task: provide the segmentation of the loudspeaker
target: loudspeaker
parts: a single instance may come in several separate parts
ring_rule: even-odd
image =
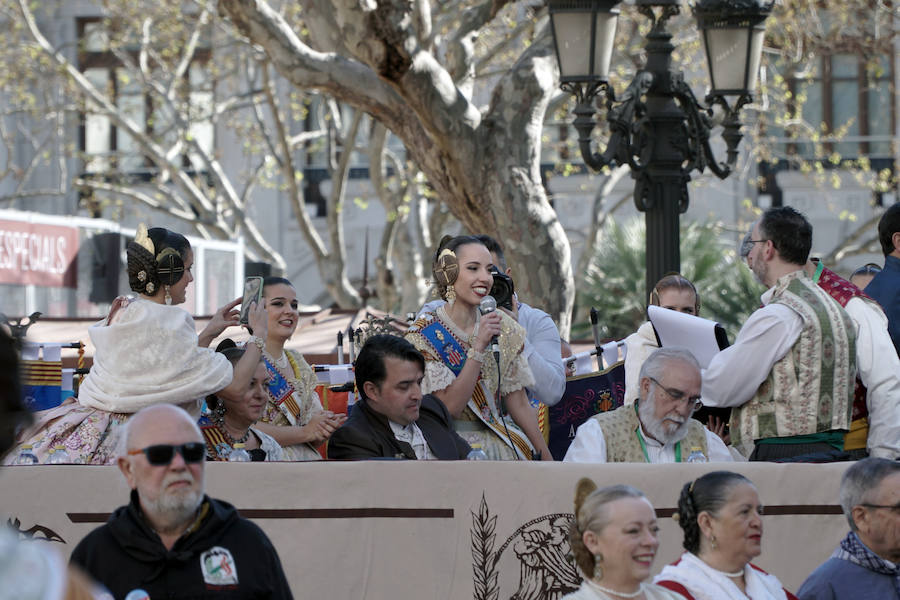
[[[91,258],[91,286],[89,296],[90,303],[111,303],[119,294],[119,278],[123,268],[121,257],[122,242],[120,233],[99,233],[90,238]]]

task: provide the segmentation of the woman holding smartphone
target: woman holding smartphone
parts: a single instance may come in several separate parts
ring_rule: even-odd
[[[263,283],[263,297],[268,317],[267,334],[262,352],[269,377],[266,387],[268,402],[256,427],[276,440],[283,448],[282,460],[291,461],[320,460],[321,456],[316,450],[346,419],[346,415],[324,410],[315,388],[318,382],[313,370],[300,353],[285,349],[284,345],[293,334],[299,324],[299,315],[296,291],[289,280],[278,277],[267,277]]]
[[[236,299],[220,309],[198,337],[192,316],[178,305],[185,301],[187,287],[193,281],[192,268],[194,255],[189,242],[183,235],[163,228],[147,228],[141,224],[133,241],[126,244],[127,270],[130,287],[138,296],[120,297],[114,301],[107,317],[90,327],[88,331],[95,348],[92,368],[80,386],[77,400],[37,414],[36,425],[21,438],[19,442],[30,443],[41,462],[55,448],[62,446],[69,458],[62,462],[114,464],[120,426],[134,413],[147,406],[164,403],[176,404],[198,417],[200,404],[205,396],[214,392],[221,397],[240,398],[248,387],[259,360],[260,351],[254,348],[232,366],[223,355],[206,346],[229,325],[237,325]],[[254,306],[249,312],[249,325],[264,337],[268,324],[263,306]],[[15,460],[17,451],[6,456],[6,462]]]

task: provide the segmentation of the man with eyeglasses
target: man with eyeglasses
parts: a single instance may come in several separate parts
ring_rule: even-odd
[[[204,495],[204,471],[205,445],[200,431],[187,412],[173,405],[156,405],[137,412],[124,426],[117,463],[132,490],[130,503],[116,510],[105,524],[87,535],[72,552],[71,561],[80,566],[118,598],[130,597],[137,589],[138,597],[163,598],[292,598],[276,550],[260,528],[239,516],[233,505]]]
[[[828,560],[817,568],[800,587],[797,596],[801,600],[900,600],[900,462],[871,457],[855,463],[843,473],[840,490],[840,503],[851,530]]]
[[[580,426],[564,458],[566,462],[596,463],[617,462],[672,463],[686,462],[693,449],[699,449],[710,462],[730,462],[734,459],[723,441],[691,416],[700,405],[701,378],[699,365],[689,350],[675,347],[665,347],[654,351],[642,365],[639,376],[639,399],[632,405],[623,406],[615,410],[595,415]]]
[[[718,353],[703,372],[702,392],[705,406],[732,407],[730,430],[732,444],[752,460],[767,461],[801,459],[813,454],[816,461],[839,458],[850,423],[856,376],[856,325],[838,302],[813,282],[804,270],[812,245],[812,226],[799,211],[787,206],[768,208],[754,226],[750,237],[742,244],[748,265],[758,280],[769,288],[761,297],[763,306],[754,312],[741,329],[733,345]]]

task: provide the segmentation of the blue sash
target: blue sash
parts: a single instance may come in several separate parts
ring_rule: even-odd
[[[293,388],[287,380],[274,365],[271,364],[265,356],[263,358],[268,372],[269,378],[267,386],[268,392],[276,404],[281,404],[285,398],[291,395]]]
[[[466,361],[466,356],[465,352],[452,334],[437,320],[433,320],[431,323],[421,329],[422,334],[438,354],[444,364],[457,376],[462,370]]]

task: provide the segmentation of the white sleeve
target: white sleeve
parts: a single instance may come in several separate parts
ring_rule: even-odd
[[[565,390],[565,371],[561,356],[560,334],[558,329],[550,316],[542,311],[520,304],[520,323],[526,331],[526,336],[523,353],[533,374],[535,383],[529,388],[538,400],[548,406],[557,405]]]
[[[445,301],[441,299],[435,299],[425,304],[417,313],[416,318],[420,317],[426,313],[433,313],[437,308],[445,303]]]
[[[577,429],[575,437],[572,441],[563,460],[565,462],[588,463],[607,463],[605,439],[600,425],[595,418],[590,418]]]
[[[880,307],[872,302],[856,297],[847,302],[845,310],[857,325],[856,359],[859,377],[867,389],[868,429],[867,445],[870,455],[883,458],[894,459],[900,457],[900,361],[887,330],[888,324],[886,316]]]
[[[705,427],[704,428],[707,440],[708,456],[709,462],[733,462],[734,460],[731,453],[720,437]]]
[[[741,406],[751,399],[759,387],[765,380],[775,363],[785,356],[798,339],[802,329],[802,319],[795,311],[781,304],[769,304],[753,313],[741,329],[733,345],[716,354],[702,374],[702,394],[704,405],[720,407],[732,407]]]

